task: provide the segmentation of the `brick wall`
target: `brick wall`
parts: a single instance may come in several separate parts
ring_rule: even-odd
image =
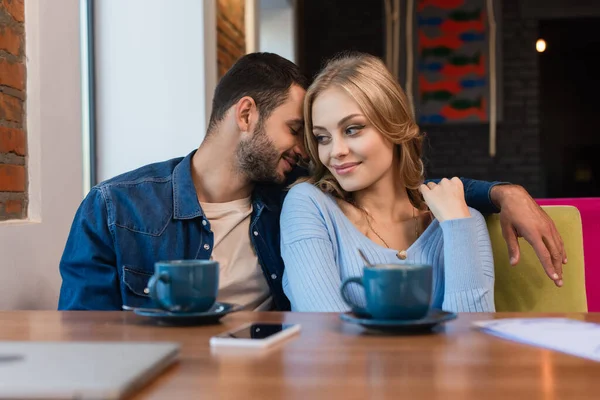
[[[502,86],[503,120],[498,124],[497,139],[497,154],[495,158],[488,157],[488,124],[469,125],[427,126],[422,127],[429,137],[426,145],[427,177],[462,176],[486,180],[502,180],[524,185],[533,196],[544,196],[546,191],[540,149],[540,135],[538,110],[539,100],[539,86],[538,55],[535,51],[535,43],[538,33],[538,20],[533,17],[524,17],[520,0],[503,0],[501,21],[502,49]],[[384,48],[383,2],[373,1],[342,8],[337,0],[306,1],[299,17],[300,30],[299,47],[300,66],[308,76],[313,76],[323,61],[339,51],[350,49],[364,51],[382,57]]]
[[[228,69],[242,56],[246,53],[245,34],[245,0],[218,0],[217,11],[217,56],[219,78],[223,76]]]
[[[384,57],[384,0],[354,1],[344,3],[339,0],[313,0],[298,2],[298,28],[297,37],[298,57],[297,64],[307,77],[312,78],[321,68],[326,60],[335,54],[341,51],[351,50],[369,53],[379,57]]]
[[[0,220],[25,218],[27,206],[27,184],[25,112],[26,81],[25,58],[24,9],[24,0],[0,0]]]

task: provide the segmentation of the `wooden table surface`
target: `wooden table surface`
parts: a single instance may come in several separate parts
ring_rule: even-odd
[[[239,312],[224,317],[220,324],[201,327],[169,327],[157,326],[130,312],[0,311],[0,340],[65,341],[175,341],[181,344],[180,361],[131,398],[138,399],[367,399],[511,399],[600,399],[600,364],[572,356],[515,343],[490,336],[471,328],[471,321],[490,318],[557,316],[548,314],[462,314],[435,334],[404,336],[393,336],[371,333],[360,327],[342,322],[337,314],[271,313]],[[299,336],[267,351],[236,353],[211,350],[208,343],[211,336],[250,321],[301,323],[302,330]],[[600,322],[600,314],[565,314],[570,318]]]

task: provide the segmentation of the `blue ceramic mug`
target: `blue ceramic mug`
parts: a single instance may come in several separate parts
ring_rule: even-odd
[[[433,277],[431,265],[413,264],[378,264],[371,267],[365,267],[363,271],[363,277],[352,277],[345,279],[341,286],[341,295],[345,302],[352,307],[352,311],[356,314],[377,319],[411,320],[423,318],[428,312],[431,306]],[[354,302],[347,294],[347,285],[354,283],[363,286],[365,293],[366,307],[362,307]]]
[[[148,282],[149,295],[158,306],[170,312],[203,312],[208,310],[213,306],[217,299],[219,283],[219,263],[211,260],[174,260],[172,261],[163,261],[155,263],[155,272]]]

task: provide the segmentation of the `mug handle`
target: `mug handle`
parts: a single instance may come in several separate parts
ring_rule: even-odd
[[[169,285],[171,281],[169,274],[166,272],[161,272],[160,274],[151,276],[148,282],[149,295],[160,307],[166,310],[170,310],[171,307],[163,302],[161,298],[158,297],[157,288],[158,282],[161,282],[167,285]]]
[[[365,308],[359,306],[351,300],[347,294],[345,289],[349,284],[354,283],[359,284],[364,290],[363,280],[359,277],[350,277],[345,279],[341,286],[340,290],[342,298],[347,304],[351,306],[352,310],[355,314],[366,315],[371,315]]]

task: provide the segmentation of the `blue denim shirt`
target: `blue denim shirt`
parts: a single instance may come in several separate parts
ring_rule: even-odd
[[[191,160],[195,150],[186,157],[148,165],[106,181],[94,187],[82,202],[75,216],[60,264],[62,280],[58,310],[121,310],[123,305],[131,307],[155,307],[146,290],[149,277],[153,274],[155,261],[176,259],[210,259],[214,240],[210,222],[205,216],[198,201],[191,173]],[[290,304],[283,291],[281,282],[284,266],[280,254],[279,218],[284,195],[283,185],[256,186],[252,198],[253,211],[251,217],[249,237],[273,296],[276,310],[290,310]],[[483,212],[497,212],[488,196],[493,183],[463,179],[467,203]]]

